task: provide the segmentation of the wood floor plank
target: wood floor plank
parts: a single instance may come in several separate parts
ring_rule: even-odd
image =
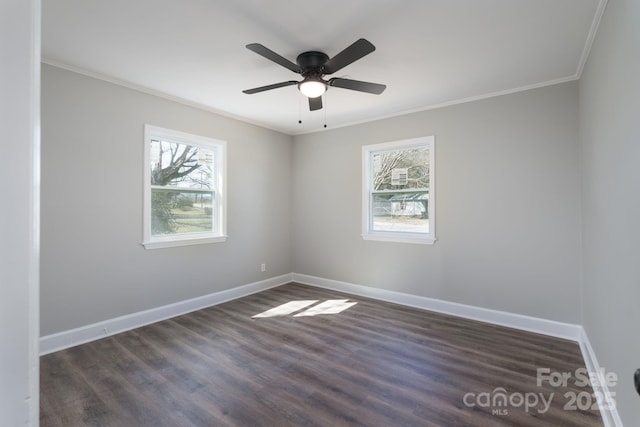
[[[42,357],[41,362],[41,426],[52,426],[309,426],[602,426],[598,410],[565,410],[566,393],[592,392],[591,388],[569,383],[560,387],[537,383],[536,368],[547,368],[552,372],[572,372],[585,366],[576,342],[545,336],[293,283]],[[352,304],[341,313],[295,316],[328,300],[346,300]],[[274,317],[252,317],[290,301],[316,301],[294,312]],[[518,403],[517,397],[534,396],[553,397],[547,410],[541,405],[527,407]],[[481,396],[492,398],[502,391],[514,399],[506,405],[482,403]]]

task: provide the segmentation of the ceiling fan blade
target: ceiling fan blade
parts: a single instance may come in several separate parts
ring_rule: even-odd
[[[315,98],[308,98],[309,100],[309,107],[310,111],[320,110],[323,106],[322,102],[322,98],[323,97],[319,96]]]
[[[361,58],[374,51],[375,50],[375,46],[364,38],[361,38],[329,60],[324,67],[324,74],[332,74]]]
[[[246,44],[246,48],[276,63],[296,73],[300,73],[301,71],[299,66],[285,58],[262,45],[258,43],[252,43],[247,45]]]
[[[287,82],[283,82],[269,85],[255,88],[246,90],[243,90],[243,93],[248,94],[253,94],[269,90],[280,88],[282,87],[294,85],[298,83],[297,81],[285,81]]]
[[[339,78],[333,78],[328,81],[328,83],[330,86],[353,90],[363,92],[379,95],[386,89],[386,85],[355,80]]]

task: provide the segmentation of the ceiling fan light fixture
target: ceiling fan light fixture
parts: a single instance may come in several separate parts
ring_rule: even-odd
[[[309,98],[316,98],[323,95],[327,89],[327,85],[322,80],[318,79],[305,79],[297,85],[299,89],[302,94]]]

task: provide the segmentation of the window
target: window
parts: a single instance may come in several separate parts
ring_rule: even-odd
[[[226,200],[225,188],[226,142],[147,125],[145,131],[144,160],[144,196],[143,245],[149,249],[226,241]]]
[[[412,243],[433,244],[435,240],[434,153],[434,136],[365,146],[363,148],[363,235],[364,240],[375,240]]]

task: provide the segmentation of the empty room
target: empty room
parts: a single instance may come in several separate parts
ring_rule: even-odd
[[[640,343],[638,339],[640,288],[640,146],[637,135],[640,112],[640,2],[633,0],[453,0],[417,1],[355,0],[322,2],[189,0],[182,1],[6,0],[2,7],[2,94],[4,207],[1,222],[0,425],[18,426],[634,426],[640,418]]]

